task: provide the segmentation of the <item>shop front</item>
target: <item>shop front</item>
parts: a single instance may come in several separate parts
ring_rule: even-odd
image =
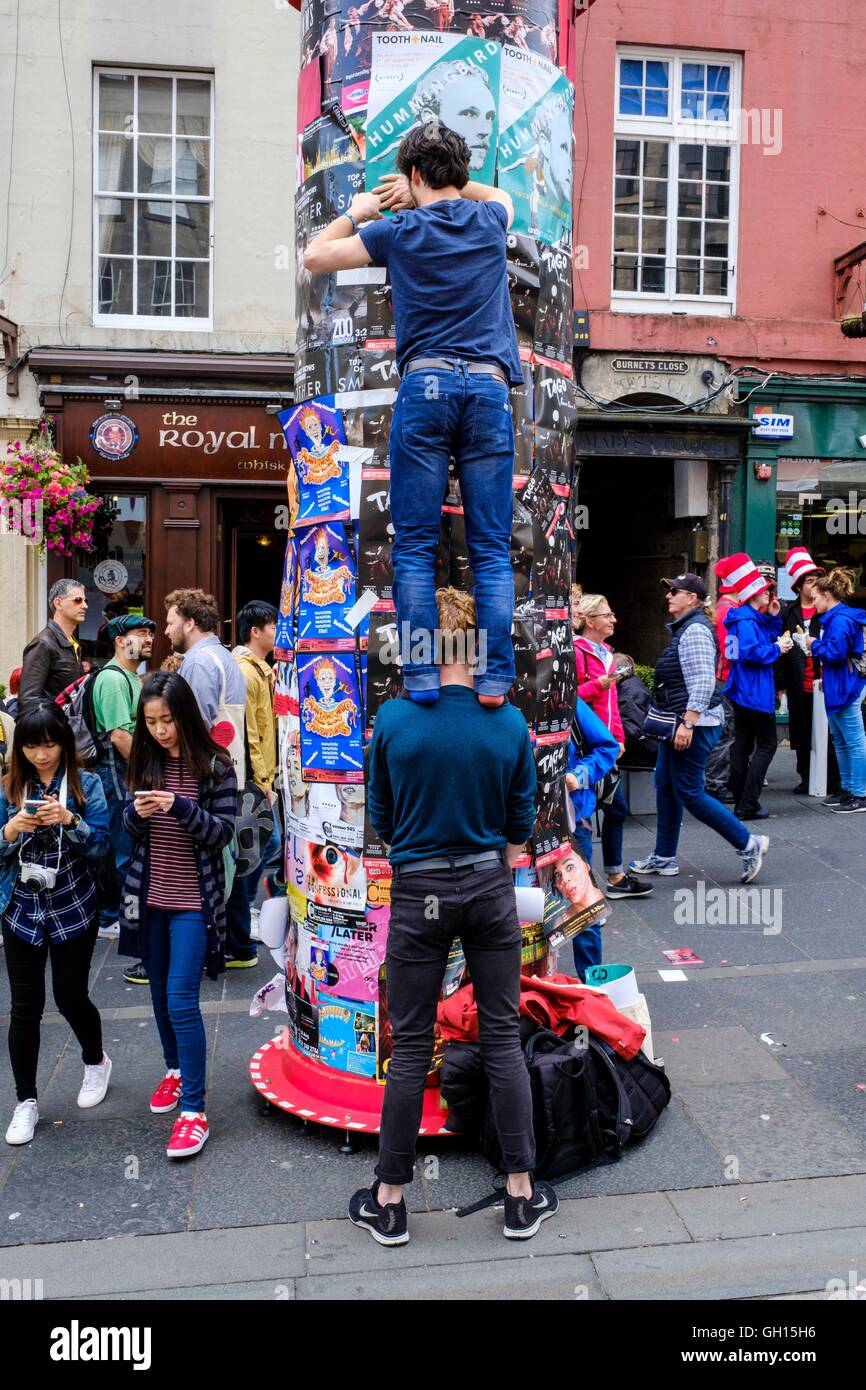
[[[267,391],[204,388],[137,385],[141,396],[131,399],[109,387],[95,388],[90,380],[42,382],[42,405],[54,419],[58,446],[66,460],[83,459],[91,476],[91,490],[109,501],[111,509],[96,555],[75,561],[50,560],[48,583],[66,573],[80,579],[87,589],[89,611],[81,632],[86,655],[99,661],[109,655],[103,624],[116,611],[144,611],[158,620],[157,661],[168,655],[162,632],[165,594],[176,587],[200,587],[215,595],[221,612],[223,642],[234,644],[236,612],[253,597],[278,602],[287,525],[285,437],[274,412],[291,401],[290,379]]]
[[[749,423],[731,410],[727,392],[720,389],[727,370],[714,358],[652,355],[643,357],[594,353],[584,359],[579,382],[586,396],[580,402],[576,447],[579,472],[575,510],[576,577],[585,590],[604,593],[617,617],[616,646],[641,663],[653,664],[664,641],[667,616],[659,579],[689,570],[712,581],[712,564],[727,545],[731,526],[730,499],[733,481],[742,470]]]

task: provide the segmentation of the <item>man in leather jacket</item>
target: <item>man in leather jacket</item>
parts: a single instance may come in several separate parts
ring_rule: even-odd
[[[58,580],[49,591],[49,610],[52,615],[47,624],[31,641],[24,650],[19,695],[19,712],[23,714],[38,706],[40,702],[52,702],[61,691],[84,674],[81,658],[81,649],[73,634],[87,612],[87,604],[83,584],[69,578]]]

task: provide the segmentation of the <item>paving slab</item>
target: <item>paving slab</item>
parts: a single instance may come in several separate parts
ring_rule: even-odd
[[[808,1054],[782,1055],[780,1061],[788,1076],[815,1097],[816,1102],[845,1124],[847,1128],[866,1144],[866,1049],[861,1045],[852,1049]]]
[[[775,1081],[717,1086],[679,1086],[678,1094],[693,1119],[725,1160],[725,1164],[741,1182],[866,1172],[866,1145],[794,1082]],[[733,1170],[729,1160],[735,1159],[739,1168]]]
[[[305,1275],[303,1226],[299,1224],[274,1224],[236,1230],[196,1232],[157,1236],[129,1235],[111,1239],[25,1245],[4,1251],[1,1262],[5,1278],[42,1277],[45,1298],[86,1298],[107,1294],[129,1295],[140,1289],[195,1288],[204,1285],[272,1281],[279,1283]]]
[[[293,1301],[296,1296],[296,1281],[292,1279],[217,1283],[209,1285],[133,1290],[122,1293],[90,1295],[89,1301],[130,1301],[134,1300],[153,1301],[267,1301]]]
[[[862,1040],[864,1012],[866,1008],[866,970],[852,970],[844,972],[844,989],[840,985],[840,972],[826,973],[812,970],[807,967],[800,971],[756,977],[733,973],[723,979],[704,978],[702,986],[720,1008],[729,1010],[735,1020],[758,1036],[767,1031],[790,1052],[834,1051]]]
[[[749,1184],[732,1183],[716,1188],[670,1193],[669,1200],[695,1241],[849,1227],[853,1214],[866,1212],[866,1173],[849,1176],[792,1181]]]
[[[608,1298],[627,1300],[706,1300],[771,1296],[825,1288],[829,1279],[847,1279],[849,1269],[866,1269],[866,1228],[860,1227],[843,1231],[835,1230],[781,1235],[773,1239],[758,1237],[595,1254],[592,1260]]]
[[[724,1002],[699,979],[689,978],[684,982],[662,982],[656,971],[655,978],[640,974],[639,986],[646,999],[654,1033],[674,1030],[681,1027],[690,1029],[731,1025],[738,1021],[731,1016]],[[659,956],[658,969],[674,969],[664,958]]]
[[[589,1259],[585,1256],[528,1254],[519,1259],[505,1259],[495,1264],[484,1262],[457,1265],[419,1265],[411,1263],[423,1257],[411,1240],[409,1245],[391,1251],[394,1267],[390,1270],[309,1276],[296,1285],[298,1300],[313,1300],[365,1302],[393,1300],[433,1302],[437,1300],[462,1301],[476,1300],[571,1301],[597,1300],[604,1295]]]
[[[735,1026],[691,1029],[653,1033],[653,1041],[656,1052],[663,1057],[668,1076],[674,1086],[710,1086],[757,1081],[788,1080],[787,1073],[775,1058],[767,1045],[758,1041],[744,1028]]]
[[[558,1213],[545,1223],[533,1241],[532,1253],[564,1255],[584,1253],[592,1250],[662,1244],[691,1239],[664,1194],[648,1194],[640,1196],[596,1198],[580,1201],[561,1200]],[[526,1259],[527,1248],[519,1242],[503,1240],[503,1210],[501,1205],[459,1219],[453,1212],[432,1212],[411,1222],[411,1245],[421,1250],[426,1265],[474,1263],[482,1260]],[[310,1276],[392,1268],[394,1251],[376,1246],[366,1234],[345,1221],[307,1222],[308,1272]]]

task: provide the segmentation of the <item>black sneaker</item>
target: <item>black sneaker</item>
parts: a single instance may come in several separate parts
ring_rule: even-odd
[[[834,813],[841,814],[848,814],[866,811],[866,797],[851,797],[838,805],[830,808]]]
[[[610,899],[632,897],[642,897],[651,895],[654,891],[652,886],[643,883],[629,873],[625,873],[622,879],[614,884],[608,882],[604,884],[603,889],[606,896]]]
[[[512,1197],[504,1192],[505,1213],[504,1236],[510,1239],[528,1239],[535,1235],[543,1221],[554,1215],[558,1211],[559,1200],[555,1190],[548,1184],[539,1180],[534,1181],[532,1197]]]
[[[127,983],[145,985],[149,985],[149,979],[145,968],[143,962],[139,962],[123,972],[123,978]]]
[[[840,792],[832,793],[822,800],[822,806],[833,808],[845,803],[850,800],[853,800],[853,794],[843,788]]]
[[[360,1189],[351,1197],[348,1214],[351,1223],[368,1230],[376,1242],[384,1246],[395,1246],[407,1244],[409,1239],[405,1201],[401,1199],[399,1203],[380,1205],[375,1201],[380,1182],[376,1181],[370,1189]]]

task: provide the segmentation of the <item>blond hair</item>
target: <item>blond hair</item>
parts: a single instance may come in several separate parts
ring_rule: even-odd
[[[855,574],[853,570],[841,567],[835,567],[828,574],[817,577],[814,586],[817,591],[831,594],[837,599],[841,601],[851,596],[855,590]]]
[[[605,606],[609,607],[608,601],[605,596],[595,593],[583,593],[579,601],[575,619],[575,625],[578,631],[582,631],[588,618],[592,617],[599,609]]]
[[[439,626],[443,636],[453,633],[467,633],[475,630],[477,622],[475,602],[473,596],[449,586],[438,589],[435,596],[437,605]]]

